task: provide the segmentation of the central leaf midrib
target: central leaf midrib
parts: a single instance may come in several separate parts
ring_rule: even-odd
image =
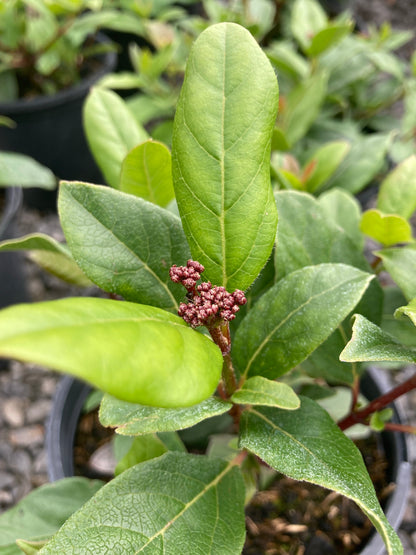
[[[222,103],[221,126],[221,156],[220,160],[221,176],[221,203],[220,226],[221,237],[222,255],[222,283],[225,289],[227,285],[226,256],[226,248],[225,225],[225,135],[225,105],[226,101],[225,90],[226,68],[226,42],[227,28],[225,28],[224,37],[223,73],[223,86]]]

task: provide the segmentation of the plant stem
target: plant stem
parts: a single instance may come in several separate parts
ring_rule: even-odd
[[[369,417],[375,412],[379,411],[385,408],[396,399],[402,395],[416,388],[416,374],[387,393],[380,396],[368,404],[367,406],[360,410],[356,411],[351,411],[350,414],[340,421],[338,425],[343,431],[356,424],[368,424]]]

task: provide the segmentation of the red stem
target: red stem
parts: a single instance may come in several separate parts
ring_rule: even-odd
[[[343,431],[354,425],[359,423],[367,425],[369,416],[375,412],[382,410],[400,396],[416,388],[416,374],[390,391],[374,400],[362,409],[351,413],[339,422],[338,425]]]

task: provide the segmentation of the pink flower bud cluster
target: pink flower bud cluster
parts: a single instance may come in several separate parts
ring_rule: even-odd
[[[189,260],[186,267],[171,266],[170,275],[172,281],[183,284],[188,291],[188,296],[192,293],[192,297],[188,303],[181,303],[179,307],[178,314],[188,323],[194,328],[203,325],[208,327],[220,322],[233,320],[240,307],[247,302],[244,293],[240,290],[236,290],[233,294],[228,293],[224,287],[220,286],[214,286],[209,282],[203,282],[198,285],[196,283],[204,269],[202,265],[195,261]]]

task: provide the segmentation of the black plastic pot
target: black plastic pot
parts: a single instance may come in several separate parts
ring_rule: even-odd
[[[46,444],[49,479],[53,481],[66,477],[74,476],[73,458],[73,444],[78,421],[86,398],[91,391],[91,386],[67,376],[61,380],[56,393],[46,431]],[[411,483],[411,466],[409,462],[406,437],[402,434],[388,432],[384,432],[380,434],[382,445],[389,462],[389,471],[388,480],[397,484],[386,504],[385,512],[389,521],[394,528],[398,528],[402,519],[406,506]],[[369,369],[368,374],[363,378],[362,387],[364,395],[371,399],[389,390],[391,386],[388,379],[384,373],[376,369]],[[385,551],[384,543],[379,535],[375,532],[360,555],[384,555]],[[394,405],[394,421],[399,422],[403,419]]]
[[[38,97],[28,100],[22,99],[8,103],[0,103],[0,114],[11,118],[18,125],[13,129],[0,126],[0,149],[22,153],[32,157],[52,170],[59,179],[79,180],[102,183],[103,178],[90,153],[83,130],[82,121],[82,108],[84,100],[92,86],[107,73],[115,69],[117,56],[115,52],[109,52],[97,58],[98,64],[95,71],[72,88],[60,91],[56,95]],[[56,193],[39,189],[25,189],[24,196],[26,202],[38,208],[52,209],[56,204]],[[99,41],[106,43],[109,39],[103,35],[99,35]]]

